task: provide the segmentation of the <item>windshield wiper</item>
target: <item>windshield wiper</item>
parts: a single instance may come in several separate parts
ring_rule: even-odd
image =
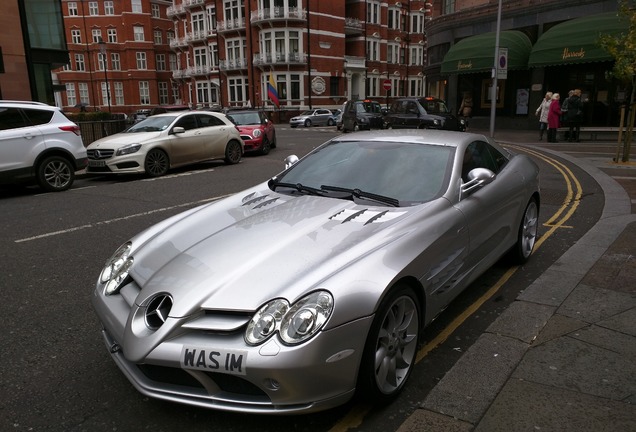
[[[356,188],[352,189],[335,186],[322,185],[321,188],[322,190],[339,192],[344,192],[349,194],[353,197],[365,199],[381,203],[390,205],[394,207],[399,207],[399,200],[394,198],[376,194],[360,190]]]
[[[319,189],[308,186],[303,185],[300,183],[289,183],[281,182],[274,180],[270,180],[269,183],[270,189],[274,190],[278,187],[282,187],[294,189],[300,192],[309,194],[313,195],[324,196],[324,191]]]

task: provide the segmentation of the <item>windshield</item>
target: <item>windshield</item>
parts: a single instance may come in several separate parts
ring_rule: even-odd
[[[261,124],[261,120],[259,115],[255,111],[250,113],[238,113],[228,114],[227,117],[233,122],[237,125],[257,125]]]
[[[433,100],[421,99],[420,102],[426,111],[431,114],[443,114],[450,113],[444,101],[438,100]]]
[[[448,187],[455,149],[451,147],[393,142],[345,141],[347,142],[331,142],[311,153],[275,180],[281,182],[325,191],[325,196],[342,197],[333,188],[356,189],[370,193],[396,199],[400,206],[414,205],[432,200],[442,195]]]
[[[145,119],[135,124],[126,131],[126,133],[155,132],[158,132],[167,129],[177,117],[177,115],[172,116],[152,116]]]

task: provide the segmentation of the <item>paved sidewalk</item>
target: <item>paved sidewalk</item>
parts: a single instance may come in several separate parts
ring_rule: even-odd
[[[424,431],[477,432],[557,431],[562,432],[636,431],[636,214],[632,214],[631,199],[621,186],[589,161],[554,152],[584,169],[601,185],[605,196],[604,211],[597,224],[523,292],[460,359],[431,392],[416,411],[399,427],[398,432]],[[527,132],[496,131],[495,140],[505,143],[531,142]]]

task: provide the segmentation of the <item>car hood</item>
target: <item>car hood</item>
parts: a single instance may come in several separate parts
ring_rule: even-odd
[[[259,129],[263,129],[261,125],[238,125],[236,126],[240,133],[252,133],[254,130]]]
[[[157,293],[169,293],[175,301],[170,316],[178,318],[192,314],[202,309],[252,311],[271,299],[281,297],[293,301],[310,291],[317,288],[332,274],[400,237],[395,231],[396,223],[409,215],[416,207],[398,208],[357,205],[351,201],[311,196],[294,197],[275,193],[266,188],[234,196],[190,212],[174,223],[163,224],[141,235],[133,244],[143,242],[132,254],[135,260],[130,274],[142,290],[136,301],[141,305]]]
[[[141,143],[161,137],[162,132],[140,132],[138,133],[121,133],[100,139],[90,144],[87,149],[117,148],[129,144]]]

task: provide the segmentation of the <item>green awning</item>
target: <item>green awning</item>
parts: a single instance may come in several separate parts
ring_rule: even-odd
[[[609,12],[570,20],[554,26],[543,34],[537,41],[532,49],[528,63],[528,67],[539,67],[553,65],[561,65],[614,60],[612,56],[598,45],[599,35],[604,34],[616,35],[628,31],[629,21],[625,18],[619,17],[617,12]]]
[[[443,59],[441,70],[442,75],[467,73],[488,72],[494,68],[496,33],[492,32],[469,37],[461,40],[451,47]],[[532,45],[528,37],[520,31],[500,31],[499,48],[508,48],[508,69],[527,69],[527,64]]]

